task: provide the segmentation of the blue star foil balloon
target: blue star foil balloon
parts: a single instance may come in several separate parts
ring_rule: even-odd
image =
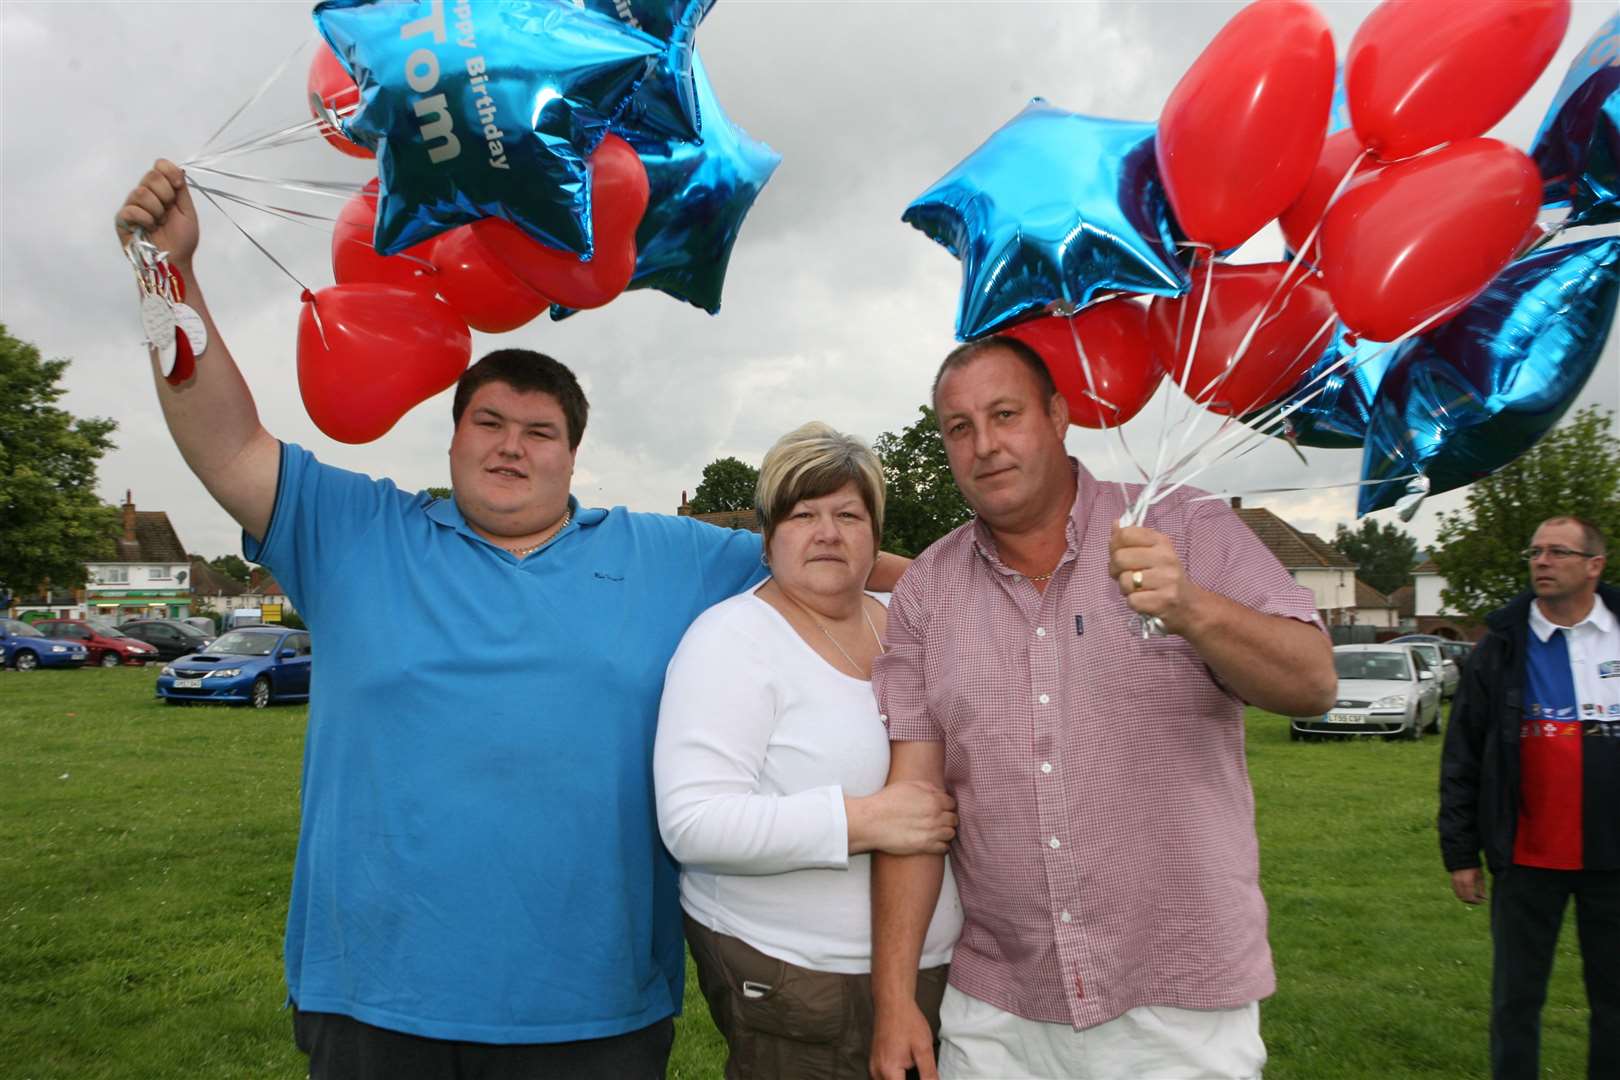
[[[1605,21],[1574,60],[1532,143],[1531,153],[1545,180],[1544,205],[1570,207],[1567,225],[1592,225],[1620,221],[1620,14]]]
[[[627,135],[647,170],[650,192],[648,208],[636,234],[637,262],[629,289],[654,288],[715,314],[720,310],[722,288],[730,255],[745,216],[780,162],[782,156],[735,125],[720,106],[700,59],[695,54],[693,64],[699,103],[706,121],[702,144]],[[551,316],[560,320],[574,312],[554,306]]]
[[[1189,286],[1184,269],[1175,257],[1175,238],[1168,205],[1154,159],[1154,125],[1098,118],[1067,112],[1038,98],[911,204],[901,217],[947,249],[962,262],[963,284],[955,329],[958,340],[979,338],[1056,302],[1082,306],[1104,293],[1119,291],[1176,296]]]
[[[1291,436],[1298,445],[1330,449],[1362,447],[1376,393],[1383,376],[1400,348],[1356,338],[1340,323],[1322,354],[1281,401],[1288,405],[1304,402],[1280,420],[1276,411],[1269,412],[1271,419],[1261,425],[1269,433]],[[1269,415],[1261,412],[1255,419]]]
[[[1396,504],[1407,487],[1401,475],[1419,472],[1428,478],[1432,494],[1451,490],[1488,475],[1526,451],[1559,420],[1581,390],[1602,354],[1620,296],[1620,238],[1598,238],[1542,250],[1509,266],[1479,297],[1449,323],[1406,344],[1379,385],[1366,437],[1363,463],[1359,515]]]
[[[382,0],[323,0],[313,12],[318,28],[359,86],[359,110],[343,124],[345,135],[377,152],[380,191],[374,247],[390,255],[449,229],[485,217],[504,217],[540,242],[588,257],[592,250],[587,159],[663,48],[656,39],[562,0],[507,0],[501,3]]]
[[[694,66],[694,32],[716,0],[584,0],[584,6],[658,39],[666,45],[662,57],[614,124],[615,131],[628,137],[632,134],[695,141],[701,138],[703,114]]]

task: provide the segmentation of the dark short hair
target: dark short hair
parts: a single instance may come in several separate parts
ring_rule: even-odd
[[[937,412],[939,386],[949,371],[964,367],[988,352],[999,349],[1010,353],[1029,369],[1040,391],[1042,404],[1048,403],[1057,391],[1050,371],[1038,352],[1022,340],[1008,336],[996,335],[982,338],[957,346],[943,360],[932,384],[931,401]]]
[[[1582,542],[1584,550],[1594,555],[1606,555],[1606,539],[1600,528],[1594,523],[1586,519],[1573,515],[1557,515],[1543,521],[1538,528],[1545,525],[1566,522],[1576,525],[1582,530],[1583,536]]]
[[[485,385],[498,382],[524,393],[544,393],[553,397],[562,409],[567,426],[567,436],[570,449],[577,449],[585,429],[589,406],[585,395],[572,371],[554,358],[532,350],[509,348],[491,352],[470,366],[458,380],[452,408],[453,425],[457,426],[474,393]]]

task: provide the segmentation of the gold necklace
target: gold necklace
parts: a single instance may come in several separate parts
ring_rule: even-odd
[[[829,629],[814,613],[778,585],[777,590],[810,618],[813,623],[818,627],[861,678],[869,678],[868,673],[856,662],[831,633]],[[881,655],[887,653],[866,608],[862,600],[862,614]]]
[[[569,523],[571,515],[571,509],[567,509],[560,522],[540,541],[533,545],[521,548],[503,548],[516,557],[521,559],[536,551],[558,535]]]

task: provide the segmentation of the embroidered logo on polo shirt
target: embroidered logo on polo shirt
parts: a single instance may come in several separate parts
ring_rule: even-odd
[[[1084,626],[1083,615],[1077,613],[1074,617],[1076,636],[1083,636],[1084,630]]]
[[[1598,666],[1598,674],[1600,679],[1616,678],[1620,678],[1620,659],[1601,662]]]
[[[592,576],[598,579],[615,582],[624,582],[624,575],[614,575],[599,571],[595,571]]]

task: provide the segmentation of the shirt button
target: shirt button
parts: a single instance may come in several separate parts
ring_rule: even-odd
[[[1043,762],[1040,767],[1042,774],[1048,774],[1052,772],[1052,766],[1050,762]]]
[[[1049,839],[1049,847],[1055,850],[1061,847],[1060,840],[1054,836]]]
[[[1039,703],[1044,705],[1049,703],[1049,696],[1045,694],[1041,694],[1038,699]]]
[[[1072,922],[1072,916],[1067,910],[1063,910],[1060,916],[1060,920],[1066,924]]]
[[[888,719],[887,714],[879,714],[878,719],[882,722],[886,723]]]
[[[1046,632],[1044,627],[1038,627],[1035,632],[1037,637],[1044,637]]]

